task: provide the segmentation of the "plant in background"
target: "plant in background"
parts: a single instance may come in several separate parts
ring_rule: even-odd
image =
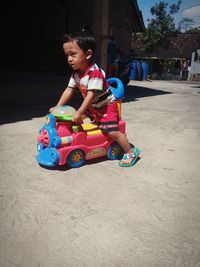
[[[132,48],[140,55],[148,55],[149,52],[155,50],[159,48],[167,48],[170,46],[172,37],[176,36],[179,31],[175,26],[173,15],[178,12],[181,4],[182,0],[179,0],[177,4],[174,4],[168,7],[168,3],[161,1],[153,6],[150,10],[153,17],[152,20],[148,19],[149,22],[146,30],[141,33],[137,33],[133,35]]]

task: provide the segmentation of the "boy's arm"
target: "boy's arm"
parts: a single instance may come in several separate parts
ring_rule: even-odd
[[[71,99],[74,93],[74,89],[69,87],[67,87],[62,94],[57,104],[56,105],[56,106],[50,108],[49,111],[50,112],[51,112],[57,107],[61,105],[67,104]]]
[[[86,96],[80,107],[76,112],[73,117],[73,121],[76,123],[80,123],[82,121],[82,117],[86,111],[92,103],[93,100],[95,95],[95,92],[91,90],[92,91],[88,91]]]

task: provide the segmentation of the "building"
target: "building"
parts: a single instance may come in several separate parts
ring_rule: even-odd
[[[3,6],[1,18],[3,27],[2,32],[3,48],[1,51],[1,60],[0,67],[6,69],[13,69],[29,71],[60,71],[64,70],[66,63],[63,55],[61,39],[64,33],[77,29],[81,29],[84,26],[89,26],[94,32],[99,45],[98,58],[99,63],[102,67],[106,67],[107,55],[107,43],[111,34],[122,50],[129,49],[132,32],[143,31],[144,27],[143,19],[136,0],[51,0],[37,0],[23,1],[19,0],[10,2],[6,1]]]
[[[186,80],[188,77],[188,70],[185,70],[191,65],[192,74],[196,73],[195,75],[189,75],[190,79],[197,79],[197,69],[199,70],[199,67],[196,67],[199,65],[198,58],[198,53],[200,46],[200,33],[180,33],[171,39],[171,43],[169,48],[160,48],[154,51],[150,51],[144,56],[138,55],[138,59],[140,59],[148,62],[150,66],[149,69],[150,78],[155,79],[165,79],[169,80],[174,79],[182,79]],[[194,51],[198,51],[195,54]],[[184,75],[181,73],[184,72]],[[183,66],[185,63],[185,67]]]
[[[192,53],[191,65],[189,70],[188,79],[191,80],[196,81],[200,81],[200,49],[197,49],[197,51]]]

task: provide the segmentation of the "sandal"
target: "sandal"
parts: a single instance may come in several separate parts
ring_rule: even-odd
[[[124,154],[123,158],[122,158],[123,160],[132,159],[131,162],[127,163],[125,163],[119,162],[119,166],[124,167],[130,167],[134,165],[137,161],[140,154],[140,150],[137,148],[132,148],[133,153],[132,151],[132,153],[128,153]]]

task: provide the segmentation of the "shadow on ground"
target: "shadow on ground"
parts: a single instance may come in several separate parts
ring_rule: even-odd
[[[9,107],[6,106],[0,107],[0,115],[1,113],[0,120],[0,125],[8,123],[13,123],[19,121],[30,120],[34,118],[46,116],[48,114],[49,108],[55,105],[57,100],[53,99],[56,101],[51,100],[47,105],[47,103],[39,104],[33,104],[26,106],[28,105],[17,106],[19,105],[13,105]],[[70,105],[77,109],[81,102],[81,98],[76,96],[75,100],[70,103]]]
[[[71,168],[66,164],[60,166],[50,167],[44,166],[38,163],[39,164],[41,168],[54,171],[66,171],[70,169],[73,169]],[[105,161],[110,161],[108,160],[113,161],[109,159],[108,158],[107,156],[103,156],[103,157],[96,158],[94,159],[86,160],[84,164],[82,165],[91,165],[99,163]],[[134,165],[137,164],[138,161],[141,160],[141,157],[139,156],[136,161]],[[79,168],[83,167],[81,166],[79,167],[77,168]]]
[[[196,85],[198,86],[192,86],[192,88],[200,88],[200,86]]]
[[[124,97],[123,102],[139,101],[137,100],[140,98],[154,96],[169,94],[171,94],[171,92],[161,90],[153,89],[151,88],[138,86],[128,85],[125,89],[125,99]]]
[[[33,118],[45,116],[48,112],[49,108],[55,105],[59,98],[61,94],[63,89],[56,93],[57,92],[52,93],[53,90],[47,90],[45,87],[44,90],[37,91],[36,96],[30,92],[28,101],[24,98],[22,102],[14,101],[6,101],[1,105],[0,112],[1,113],[0,120],[0,124],[11,123],[24,120],[29,120]],[[128,85],[125,90],[125,97],[122,102],[138,101],[139,98],[167,94],[171,93],[170,92],[159,90],[153,89],[146,87]],[[82,100],[81,94],[77,93],[74,98],[69,104],[75,108],[78,108]],[[16,89],[15,95],[12,95],[13,100],[19,97],[17,90]],[[59,88],[64,88],[63,86]],[[46,98],[48,94],[48,99]],[[44,93],[45,90],[45,95]]]
[[[60,165],[53,167],[44,166],[40,164],[39,164],[41,168],[42,168],[54,171],[56,170],[57,171],[66,171],[70,169],[72,169],[66,164],[59,166]],[[92,165],[97,163],[102,162],[106,160],[110,160],[105,156],[101,157],[98,158],[92,159],[85,161],[86,162],[82,165]]]

